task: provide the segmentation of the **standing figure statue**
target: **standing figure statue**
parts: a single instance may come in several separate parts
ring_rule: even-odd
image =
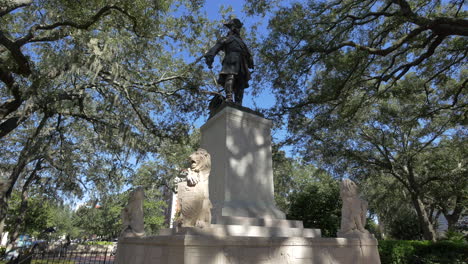
[[[211,48],[204,56],[207,64],[211,70],[214,58],[219,51],[223,50],[225,55],[222,64],[222,69],[217,83],[221,85],[225,88],[226,98],[226,102],[232,102],[232,94],[234,91],[234,99],[235,103],[242,105],[244,90],[249,87],[248,82],[251,78],[249,70],[254,68],[252,54],[240,36],[240,30],[243,25],[239,19],[235,18],[224,24],[224,25],[230,29],[229,33],[224,37],[217,41],[216,45]]]

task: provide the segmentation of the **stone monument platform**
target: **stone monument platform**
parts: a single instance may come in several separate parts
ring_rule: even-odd
[[[138,238],[124,237],[119,239],[116,261],[119,264],[146,264],[153,263],[186,264],[294,264],[380,264],[377,248],[377,240],[371,237],[335,238],[322,238],[320,229],[304,229],[302,221],[286,220],[285,214],[276,207],[274,199],[272,160],[270,131],[273,123],[252,110],[229,104],[223,104],[217,111],[201,128],[201,147],[211,155],[211,171],[209,177],[209,198],[213,207],[211,211],[212,217],[211,225],[203,228],[193,227],[180,227],[161,230],[158,236]]]
[[[142,263],[161,264],[293,264],[380,264],[377,248],[377,240],[367,240],[339,238],[314,238],[292,237],[288,238],[270,237],[207,236],[202,234],[194,235],[195,231],[192,235],[180,235],[160,236],[141,238],[126,238],[119,241],[118,250],[116,260],[118,264],[138,264]]]

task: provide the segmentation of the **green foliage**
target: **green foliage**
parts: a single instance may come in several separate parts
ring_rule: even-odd
[[[79,230],[73,223],[74,213],[70,207],[62,204],[51,198],[40,194],[30,194],[22,199],[19,192],[14,191],[11,198],[7,216],[5,223],[5,230],[10,233],[9,239],[13,242],[17,239],[19,235],[28,235],[35,238],[48,240],[60,238],[65,235],[77,238]],[[44,232],[49,228],[54,228],[55,232]]]
[[[94,207],[91,205],[83,205],[76,210],[74,221],[74,225],[78,227],[80,231],[79,232],[79,238],[90,238],[94,235],[102,235],[102,228],[104,224],[104,220],[101,215],[99,209]],[[115,230],[114,235],[118,231]],[[104,234],[107,235],[112,235],[114,234]]]
[[[467,235],[463,233],[452,229],[448,229],[445,233],[443,240],[452,241],[450,242],[459,243],[467,243],[468,241],[468,237]]]
[[[13,192],[8,212],[8,216],[5,222],[5,230],[12,234],[22,235],[26,234],[37,237],[39,235],[48,227],[53,227],[53,222],[54,214],[53,203],[45,197],[39,196],[28,197],[26,206],[22,205],[22,201],[19,192]]]
[[[143,186],[148,190],[156,190],[162,187],[169,189],[174,189],[173,182],[175,177],[179,176],[181,170],[190,166],[189,161],[189,155],[193,153],[199,146],[200,138],[200,132],[194,128],[192,133],[186,137],[181,139],[180,142],[173,144],[169,143],[165,144],[153,161],[149,161],[142,164],[131,178],[130,183],[134,186]]]
[[[341,205],[339,193],[339,184],[335,181],[325,181],[321,180],[314,181],[304,186],[299,190],[293,191],[290,198],[291,202],[290,209],[287,216],[288,219],[302,220],[306,228],[320,228],[324,237],[335,237],[340,225],[341,211]]]
[[[72,238],[77,238],[79,235],[79,228],[74,225],[73,220],[75,215],[71,207],[67,205],[63,205],[55,203],[52,209],[52,214],[50,226],[54,227],[57,231],[53,233],[52,232],[51,237],[58,239],[64,236],[69,236]]]
[[[370,104],[362,104],[359,108],[353,109],[348,108],[338,109],[331,104],[320,106],[309,112],[292,112],[289,120],[290,140],[300,149],[305,159],[318,162],[337,175],[347,174],[366,185],[365,191],[377,215],[390,211],[384,208],[402,201],[413,206],[418,214],[418,221],[426,239],[434,239],[431,211],[439,210],[447,214],[454,212],[453,216],[458,219],[467,201],[466,182],[466,157],[463,153],[466,148],[466,135],[463,128],[457,123],[461,121],[457,110],[433,110],[433,102],[428,103],[424,91],[423,80],[415,76],[408,76],[405,80],[398,83],[391,92]],[[359,93],[352,97],[359,102],[362,97]],[[373,203],[375,197],[383,200],[379,203]],[[352,110],[352,116],[347,112]]]
[[[74,217],[74,226],[79,229],[78,236],[81,238],[90,238],[95,236],[110,240],[117,238],[123,229],[121,219],[121,213],[123,209],[127,204],[131,189],[123,193],[107,195],[98,200],[92,200],[85,205],[78,208]],[[164,211],[167,206],[163,196],[158,188],[152,189],[148,187],[145,191],[145,198],[143,202],[145,232],[148,235],[156,234],[158,230],[165,225]]]
[[[421,228],[418,221],[416,213],[410,208],[402,206],[397,210],[395,211],[393,216],[387,215],[381,220],[385,221],[385,230],[389,236],[393,239],[404,240],[417,240],[422,238]]]
[[[99,201],[93,200],[78,208],[75,213],[74,221],[74,225],[79,228],[79,238],[90,238],[95,235],[102,238],[111,239],[117,238],[122,230],[121,217],[121,212],[127,200],[128,193],[120,194],[107,195],[103,197]]]
[[[272,152],[274,179],[275,202],[278,207],[286,213],[288,219],[295,220],[302,220],[306,228],[318,228],[322,230],[322,235],[329,237],[335,237],[340,224],[341,208],[341,202],[339,194],[339,183],[328,174],[323,171],[319,170],[315,167],[302,161],[287,157],[285,152],[280,150],[277,145],[274,145]]]
[[[269,24],[269,35],[262,44],[261,54],[262,78],[270,78],[279,101],[278,107],[291,106],[293,110],[317,103],[331,101],[352,107],[360,104],[348,96],[357,93],[371,98],[389,90],[380,90],[386,85],[392,86],[408,72],[416,72],[430,82],[443,80],[452,74],[457,75],[462,67],[466,54],[461,45],[467,46],[466,33],[458,23],[465,23],[466,11],[462,11],[463,2],[452,3],[433,1],[416,2],[412,1],[387,2],[382,0],[346,1],[339,0],[325,1],[302,0],[298,1],[257,1],[247,0],[246,7],[250,14],[262,14],[273,11]],[[450,19],[450,30],[438,31],[446,19]]]
[[[406,193],[395,195],[414,207],[425,239],[434,239],[432,212],[439,211],[451,216],[451,225],[466,208],[467,200],[466,153],[467,145],[465,124],[467,104],[466,95],[467,72],[463,65],[466,58],[467,32],[454,24],[465,23],[466,11],[462,11],[463,2],[419,1],[341,1],[281,1],[279,8],[267,6],[268,1],[246,1],[250,12],[263,14],[267,10],[276,10],[269,22],[269,34],[260,45],[260,61],[257,73],[261,80],[256,80],[258,85],[270,86],[277,101],[269,113],[278,123],[282,122],[290,133],[285,142],[296,145],[304,159],[325,168],[336,177],[348,176],[359,182],[375,177],[385,183],[385,178],[393,178],[393,188],[380,188],[384,185],[374,182],[390,201],[393,194],[402,190]],[[449,18],[453,23],[449,30],[443,32],[438,30]],[[378,216],[384,209],[383,205],[374,208]],[[368,197],[372,208],[373,197]]]
[[[415,241],[393,240],[381,240],[378,245],[381,262],[383,264],[413,264],[417,263],[426,264],[464,264],[468,258],[468,244],[464,243],[458,243],[447,241],[434,242],[426,241]]]
[[[272,150],[272,155],[273,165],[275,201],[277,206],[284,212],[288,212],[289,209],[290,197],[291,192],[296,188],[298,170],[295,170],[294,161],[290,158],[287,157],[285,152],[280,150],[277,145],[273,145]]]
[[[156,235],[159,229],[163,228],[166,223],[165,215],[164,215],[167,204],[160,192],[156,190],[150,190],[150,189],[145,192],[146,198],[143,204],[144,213],[144,217],[145,231],[146,235]]]
[[[199,92],[206,80],[211,80],[202,65],[186,63],[186,57],[192,57],[191,62],[201,55],[213,37],[213,28],[202,10],[203,1],[171,0],[67,1],[25,1],[19,4],[15,0],[0,6],[0,76],[0,150],[2,157],[0,164],[1,180],[6,188],[1,187],[0,200],[0,220],[5,217],[10,187],[27,189],[32,186],[49,195],[59,197],[82,196],[85,189],[105,193],[119,192],[127,176],[134,174],[135,163],[143,161],[159,153],[168,144],[180,143],[189,133],[189,124],[203,113],[208,91]]]
[[[275,183],[280,182],[280,188],[283,192],[277,191],[275,186],[276,199],[283,208],[287,214],[287,219],[298,220],[302,220],[306,228],[318,228],[322,230],[322,235],[329,237],[335,237],[340,224],[341,208],[341,201],[339,195],[339,184],[329,175],[321,171],[310,165],[301,163],[288,158],[282,157],[283,163],[274,165],[276,168],[280,167],[291,174],[281,174],[280,171],[275,172]]]

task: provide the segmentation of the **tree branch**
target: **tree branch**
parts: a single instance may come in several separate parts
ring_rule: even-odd
[[[0,68],[0,81],[4,82],[9,91],[11,92],[14,97],[14,99],[7,100],[6,102],[0,105],[0,120],[4,119],[6,116],[15,111],[19,108],[24,101],[22,97],[21,96],[19,87],[15,81],[12,75],[8,72],[7,72]]]
[[[42,165],[43,159],[38,159],[35,166],[34,167],[33,171],[30,173],[22,187],[22,192],[23,194],[27,192],[28,189],[30,184],[38,177],[37,172],[41,170],[43,168]]]
[[[404,44],[406,43],[428,29],[424,27],[418,27],[405,36],[396,41],[395,44],[385,49],[378,49],[366,46],[360,45],[352,41],[343,42],[338,45],[337,46],[325,49],[310,48],[306,51],[311,52],[319,52],[330,53],[338,50],[345,47],[353,47],[359,50],[365,51],[369,53],[369,54],[373,54],[381,56],[385,56],[396,50]]]
[[[4,197],[10,197],[12,191],[14,186],[25,167],[31,160],[31,155],[36,153],[42,142],[41,140],[38,140],[38,136],[45,126],[49,118],[49,115],[44,115],[41,120],[39,124],[36,128],[33,135],[26,141],[23,148],[20,152],[18,161],[16,165],[12,171],[9,178],[10,183],[10,187],[4,195]]]
[[[9,1],[7,0],[5,6],[0,7],[0,17],[1,17],[19,8],[27,6],[32,4],[33,1],[31,0],[13,0]]]
[[[358,20],[363,20],[367,18],[372,16],[373,18],[373,19],[366,21],[363,22],[363,23],[367,23],[372,21],[381,16],[391,17],[395,15],[395,13],[390,13],[385,11],[393,4],[390,2],[388,2],[387,5],[377,12],[370,12],[364,15],[365,16],[359,16],[361,17],[350,15],[346,15],[346,18],[350,18],[355,21]],[[362,22],[360,23],[358,24],[361,24]]]
[[[31,74],[30,64],[29,61],[21,51],[20,49],[20,45],[12,41],[0,30],[0,44],[2,45],[9,50],[13,58],[17,63],[19,68],[18,74],[20,74],[26,76],[30,74]]]
[[[86,30],[98,21],[103,17],[109,15],[110,11],[114,10],[118,11],[126,16],[132,20],[134,33],[138,35],[136,28],[137,22],[136,24],[137,19],[131,15],[122,8],[118,6],[114,5],[106,5],[98,11],[89,19],[83,23],[79,23],[72,21],[67,21],[57,22],[52,24],[46,25],[37,24],[33,26],[29,29],[28,34],[16,40],[15,43],[20,46],[21,46],[32,40],[36,42],[41,40],[37,39],[33,40],[35,33],[40,30],[52,30],[63,27],[70,27],[72,28]],[[49,41],[50,37],[44,37],[42,40]]]
[[[443,35],[440,35],[434,40],[428,48],[425,53],[421,54],[418,58],[409,63],[403,65],[394,70],[393,72],[383,78],[384,80],[388,80],[388,79],[393,77],[393,83],[400,79],[413,67],[418,65],[428,58],[434,54],[435,50],[442,42],[445,38],[447,36]],[[395,77],[394,77],[398,72],[401,72]]]
[[[178,80],[184,80],[185,78],[181,75],[173,75],[175,76],[166,77],[162,77],[157,80],[153,82],[137,82],[131,81],[125,78],[123,79],[126,81],[130,83],[132,84],[127,87],[138,88],[144,87],[148,87],[152,88],[155,87],[159,84],[167,81]],[[119,82],[115,80],[112,78],[110,73],[103,71],[99,73],[99,76],[109,83],[116,85],[123,88],[123,85]],[[184,89],[180,88],[173,91],[164,92],[159,90],[151,89],[145,90],[147,91],[167,96],[179,95],[176,93]]]

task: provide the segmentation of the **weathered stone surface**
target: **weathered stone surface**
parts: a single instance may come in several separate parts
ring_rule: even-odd
[[[340,195],[343,202],[341,213],[342,213],[341,220],[341,227],[337,234],[338,237],[363,237],[372,238],[373,236],[364,228],[366,221],[367,206],[367,202],[363,200],[359,197],[358,187],[354,182],[348,179],[344,179],[340,184]]]
[[[209,197],[209,179],[211,164],[210,154],[205,149],[199,149],[190,155],[191,164],[191,168],[187,169],[186,180],[177,184],[178,188],[177,198],[178,204],[177,212],[179,212],[180,217],[177,221],[179,226],[186,227],[199,227],[201,228],[210,226],[211,222],[211,210],[212,206]]]
[[[342,238],[289,238],[214,236],[202,235],[175,235],[173,236],[161,236],[142,238],[127,238],[120,240],[117,255],[117,264],[145,264],[149,263],[182,264],[194,263],[213,264],[306,264],[380,264],[377,248],[377,243],[376,239]]]
[[[285,219],[285,215],[275,205],[273,193],[273,178],[270,129],[272,125],[271,121],[257,115],[226,106],[201,127],[201,146],[211,154],[212,162],[210,181],[210,199],[213,205],[213,219],[214,223],[223,216]]]
[[[231,236],[242,237],[305,237],[309,238],[316,237],[321,237],[321,233],[320,229],[289,228],[279,227],[254,226],[240,225],[225,225],[213,224],[209,227],[199,228],[172,228],[162,229],[159,233],[159,235],[177,235],[181,234],[192,235],[198,235],[227,237]]]
[[[222,216],[213,221],[218,224],[225,225],[234,225],[257,226],[273,227],[290,228],[303,228],[303,221],[293,220],[280,219],[270,218],[256,218],[242,217],[226,216]]]
[[[143,211],[143,207],[144,191],[142,187],[138,187],[130,193],[129,201],[125,208],[122,210],[121,215],[122,220],[123,230],[120,237],[142,237],[145,235],[144,228]]]

